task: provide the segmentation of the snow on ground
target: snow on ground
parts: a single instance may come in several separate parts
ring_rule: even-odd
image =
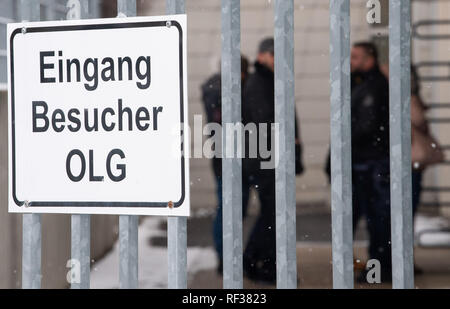
[[[139,225],[138,247],[139,245],[139,288],[167,288],[167,272],[168,266],[167,247],[152,246],[150,240],[153,237],[166,237],[166,231],[161,230],[159,227],[164,218],[152,217],[148,217]],[[117,241],[112,250],[103,258],[94,264],[91,273],[91,288],[98,289],[119,288],[119,245]],[[215,252],[213,248],[188,247],[187,258],[188,281],[197,272],[216,268],[217,264]]]
[[[440,247],[450,247],[450,224],[449,220],[443,217],[430,217],[421,215],[417,215],[415,219],[415,231],[416,239],[419,245],[423,246]]]

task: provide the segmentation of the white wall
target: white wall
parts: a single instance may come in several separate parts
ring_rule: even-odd
[[[424,61],[450,61],[450,40],[433,41],[413,39],[413,61],[416,63]],[[450,2],[446,1],[418,1],[413,3],[413,22],[424,20],[449,20],[450,12]],[[421,83],[423,97],[425,102],[450,103],[450,80],[443,82],[425,82]],[[450,187],[450,166],[446,165],[438,165],[427,170],[425,174],[425,184],[432,186]],[[438,139],[442,145],[450,145],[450,123],[442,125],[431,125],[432,131]],[[450,193],[425,193],[423,197],[427,201],[445,201],[450,202]],[[428,116],[432,118],[450,118],[450,109],[432,109],[428,111]],[[439,75],[448,74],[448,66],[440,69],[436,68],[430,68],[419,72],[429,75]],[[450,34],[448,25],[435,28],[421,28],[420,32],[425,32],[432,31],[433,33]],[[442,208],[442,212],[450,216],[450,207]],[[447,160],[450,160],[449,156],[450,152],[446,151]]]

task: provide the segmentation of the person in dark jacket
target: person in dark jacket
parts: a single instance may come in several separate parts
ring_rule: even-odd
[[[276,281],[275,207],[275,168],[261,169],[261,163],[271,159],[263,158],[259,155],[255,158],[245,157],[243,161],[243,183],[246,193],[252,186],[256,189],[260,203],[260,213],[250,235],[244,254],[244,273],[250,279],[272,283]],[[268,124],[266,133],[258,130],[259,135],[267,136],[267,145],[271,145],[271,125],[275,122],[274,99],[274,38],[267,38],[260,43],[257,60],[254,65],[255,71],[248,78],[243,91],[243,106],[242,110],[243,124]],[[291,142],[296,143],[296,174],[302,173],[301,150],[296,120],[296,140]]]
[[[352,164],[353,190],[353,223],[354,229],[363,213],[366,217],[370,240],[369,249],[369,259],[377,259],[381,265],[381,279],[383,283],[391,280],[391,252],[390,207],[389,124],[389,83],[384,74],[380,71],[377,49],[371,42],[361,42],[353,45],[351,53],[351,100]],[[366,282],[366,271],[363,271],[357,279],[361,282]]]
[[[210,77],[201,87],[202,99],[207,118],[208,123],[222,123],[221,114],[221,74],[217,73]],[[221,273],[223,268],[222,259],[223,256],[222,251],[223,247],[222,238],[222,159],[218,156],[214,156],[212,159],[212,167],[216,182],[217,203],[218,202],[216,215],[213,224],[213,235],[214,243],[218,258],[218,272]],[[249,63],[246,57],[241,56],[241,87],[244,87],[248,72]],[[243,216],[245,217],[246,213],[248,196],[248,189],[243,188]]]

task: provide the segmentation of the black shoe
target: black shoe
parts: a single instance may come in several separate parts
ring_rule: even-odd
[[[414,275],[422,275],[424,273],[423,269],[419,267],[416,265],[414,265]]]
[[[272,272],[267,272],[263,270],[259,270],[255,272],[245,272],[244,275],[247,278],[253,281],[258,284],[269,285],[275,285],[276,283],[276,274],[270,273]]]
[[[360,284],[372,284],[391,283],[392,281],[392,270],[389,270],[381,272],[381,282],[368,282],[367,277],[369,270],[362,270],[358,275],[356,279],[356,282]]]
[[[369,283],[367,281],[367,275],[368,271],[364,269],[357,275],[356,280],[356,282],[360,284],[365,284]]]
[[[259,284],[272,285],[276,284],[276,270],[273,270],[262,267],[258,267],[258,266],[254,264],[252,264],[248,265],[244,264],[244,276],[249,279]]]
[[[381,273],[381,282],[384,283],[392,283],[392,271],[390,268],[389,270],[382,272]]]

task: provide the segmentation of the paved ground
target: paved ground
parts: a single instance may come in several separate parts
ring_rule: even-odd
[[[297,253],[299,281],[299,288],[332,288],[331,239],[331,220],[329,207],[321,204],[297,205]],[[213,247],[212,234],[212,225],[214,212],[199,208],[194,211],[188,222],[188,288],[222,288],[222,277],[216,272],[217,260]],[[167,228],[165,218],[148,217],[143,219],[139,229],[139,288],[167,288]],[[416,247],[416,264],[424,270],[424,274],[416,276],[416,288],[450,288],[450,249],[427,249]],[[91,273],[91,287],[96,288],[118,288],[118,245],[116,244],[113,250],[101,260],[96,262]],[[366,261],[367,236],[365,232],[364,224],[360,224],[355,236],[354,255],[362,261]],[[249,211],[249,216],[244,222],[244,245],[256,217],[256,210],[253,204]],[[275,286],[259,285],[245,279],[244,288],[273,288]],[[356,288],[390,288],[390,285],[355,285]]]
[[[331,248],[327,245],[300,243],[297,248],[299,280],[299,288],[312,289],[310,288],[327,289],[332,288],[332,270],[330,262],[331,258]],[[416,249],[416,263],[424,270],[424,274],[416,276],[415,281],[416,288],[450,288],[450,250],[434,249]],[[218,275],[214,270],[198,272],[195,277],[190,280],[189,285],[190,288],[222,288],[222,277]],[[244,288],[275,288],[275,286],[260,285],[248,280],[244,280]],[[391,284],[370,285],[355,284],[355,288],[391,288]],[[355,248],[355,255],[365,260],[366,256],[366,251],[364,246],[359,246]]]
[[[299,283],[300,288],[332,288],[331,241],[331,220],[329,208],[324,205],[297,205],[297,248]],[[424,274],[416,276],[416,288],[450,288],[450,249],[432,249],[416,248],[416,265],[424,270]],[[212,247],[212,238],[211,234],[213,214],[209,213],[199,217],[195,216],[188,221],[188,247]],[[213,269],[200,271],[189,278],[189,288],[222,288],[222,277]],[[355,235],[355,257],[366,262],[367,239],[363,222]],[[244,226],[244,244],[255,219],[254,215],[246,219]],[[258,285],[248,280],[244,280],[244,288],[274,288],[274,286]],[[390,288],[390,285],[368,285],[355,284],[356,288]],[[167,239],[163,238],[152,238],[152,244],[165,246]],[[165,229],[164,224],[160,228]]]

